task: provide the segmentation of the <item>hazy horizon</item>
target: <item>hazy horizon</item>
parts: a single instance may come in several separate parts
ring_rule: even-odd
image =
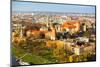
[[[91,6],[81,5],[77,5],[65,4],[67,5],[63,4],[54,4],[42,3],[30,2],[26,2],[22,1],[24,2],[20,1],[12,1],[12,11],[17,12],[24,12],[22,13],[27,12],[35,12],[33,11],[42,12],[54,12],[67,13],[95,13],[95,6]]]

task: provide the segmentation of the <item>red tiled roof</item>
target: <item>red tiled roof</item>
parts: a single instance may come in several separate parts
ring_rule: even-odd
[[[75,28],[77,27],[73,24],[80,23],[77,21],[67,21],[69,22],[64,22],[62,26],[61,24],[61,27],[66,28]]]

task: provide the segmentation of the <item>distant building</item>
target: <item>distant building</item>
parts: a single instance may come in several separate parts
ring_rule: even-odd
[[[85,23],[82,23],[81,26],[81,31],[85,32],[87,29],[87,27]]]
[[[50,32],[49,30],[46,34],[45,32],[45,37],[49,39],[54,40],[56,39],[55,29],[53,27]]]
[[[74,49],[74,53],[77,55],[80,55],[80,48],[79,47],[75,47]]]
[[[33,36],[34,38],[38,38],[38,39],[42,37],[43,35],[43,39],[44,38],[52,40],[55,40],[56,39],[55,28],[54,29],[50,23],[48,26],[49,27],[41,27],[40,30],[28,30],[27,32],[27,36]]]
[[[78,37],[77,39],[81,42],[89,42],[89,38],[85,37]]]
[[[49,29],[46,27],[42,27],[41,26],[40,31],[47,31]]]
[[[64,22],[61,26],[61,29],[66,31],[67,32],[68,31],[72,33],[76,32],[80,30],[80,22],[78,21],[68,21]]]
[[[74,48],[74,54],[79,55],[81,55],[83,53],[84,49],[83,47],[77,46],[75,47]]]
[[[61,32],[62,30],[60,25],[57,25],[55,26],[56,32]]]

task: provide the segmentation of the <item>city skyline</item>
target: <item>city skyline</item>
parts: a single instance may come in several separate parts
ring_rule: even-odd
[[[72,63],[96,61],[96,12],[96,7],[94,6],[81,5],[77,5],[73,4],[74,5],[68,4],[64,5],[66,4],[49,3],[31,2],[17,1],[13,1],[12,3],[11,26],[11,37],[12,55],[11,59],[12,57],[11,63],[12,61],[12,66],[31,65],[53,64]]]

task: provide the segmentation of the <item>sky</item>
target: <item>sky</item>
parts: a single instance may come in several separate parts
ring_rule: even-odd
[[[64,12],[77,13],[95,13],[95,6],[89,6],[77,5],[65,4],[67,5],[61,4],[52,4],[48,3],[50,4],[46,3],[42,3],[30,2],[14,1],[12,1],[12,11],[21,12],[30,12],[35,11],[39,11],[43,12],[41,11],[52,12]]]

